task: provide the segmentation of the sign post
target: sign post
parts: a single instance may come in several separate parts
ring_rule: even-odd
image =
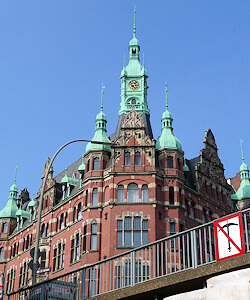
[[[215,244],[217,261],[220,261],[229,258],[241,255],[245,253],[244,240],[244,235],[242,221],[242,216],[241,211],[232,215],[214,221]]]

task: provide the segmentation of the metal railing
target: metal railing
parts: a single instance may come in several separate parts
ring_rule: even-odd
[[[215,253],[214,234],[214,230],[213,221],[170,236],[157,241],[121,254],[87,266],[55,278],[47,280],[8,295],[10,300],[19,299],[45,300],[48,299],[70,299],[74,300],[90,298],[94,296],[127,287],[131,287],[143,282],[185,270],[196,268],[216,261]],[[242,216],[245,246],[245,252],[250,252],[249,242],[250,240],[249,232],[250,226],[250,209],[242,211]]]

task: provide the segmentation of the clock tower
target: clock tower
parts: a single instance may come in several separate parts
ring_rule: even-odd
[[[121,102],[119,111],[119,115],[123,114],[123,113],[127,114],[131,111],[132,107],[139,113],[145,113],[149,115],[150,113],[147,102],[147,78],[148,78],[143,62],[143,66],[141,65],[139,56],[140,48],[139,42],[136,37],[136,33],[135,18],[136,12],[134,9],[134,22],[133,37],[129,44],[129,62],[127,66],[125,66],[125,60],[124,62],[124,66],[120,76],[121,80]]]

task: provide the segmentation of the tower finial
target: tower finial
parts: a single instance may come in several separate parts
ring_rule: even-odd
[[[134,25],[133,32],[133,36],[135,39],[136,31],[136,5],[134,5]]]
[[[143,54],[143,68],[145,68],[145,63],[144,56],[144,52]]]
[[[125,52],[124,54],[124,62],[123,66],[125,69],[125,62],[126,64],[125,57]]]
[[[240,139],[241,149],[242,159],[242,163],[244,163],[244,159],[243,148],[243,141],[244,140]]]
[[[18,161],[16,164],[15,173],[14,180],[14,184],[16,184],[16,179],[17,171]]]
[[[101,111],[103,111],[103,95],[105,86],[104,86],[102,82],[102,86],[101,99]]]
[[[168,110],[168,103],[167,90],[167,81],[165,81],[165,86],[166,86],[165,90],[166,98],[166,110]]]

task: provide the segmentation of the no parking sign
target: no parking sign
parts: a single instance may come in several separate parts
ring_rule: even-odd
[[[223,260],[228,258],[237,256],[245,253],[243,228],[242,221],[242,216],[241,211],[232,215],[214,221],[215,244],[216,248],[216,255],[217,261]]]

